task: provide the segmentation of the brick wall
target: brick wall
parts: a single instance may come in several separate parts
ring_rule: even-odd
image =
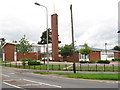
[[[92,61],[97,61],[101,59],[100,51],[92,51],[89,56],[89,60]]]
[[[17,60],[20,61],[18,60],[22,60],[26,58],[27,58],[35,60],[40,60],[42,55],[39,53],[17,53]]]
[[[67,56],[69,57],[65,58],[60,57],[60,61],[61,61],[73,62],[73,56]],[[75,52],[74,57],[75,62],[79,62],[79,53],[76,53]]]
[[[12,44],[9,43],[7,44],[6,45],[4,48],[5,57],[4,57],[6,61],[14,61],[14,46],[16,45]]]
[[[120,59],[120,52],[114,52],[114,58],[116,59]]]

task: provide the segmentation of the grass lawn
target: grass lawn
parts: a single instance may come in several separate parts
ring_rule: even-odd
[[[118,78],[118,74],[117,73],[115,74],[107,74],[103,73],[95,74],[90,74],[76,73],[77,74],[71,73],[62,73],[48,72],[35,72],[33,73],[40,74],[54,74],[63,75],[67,75],[67,77],[72,78],[78,78],[87,79],[91,79],[104,80],[120,80],[120,78]]]

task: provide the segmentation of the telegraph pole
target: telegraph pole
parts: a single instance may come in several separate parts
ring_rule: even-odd
[[[74,56],[75,52],[74,43],[74,34],[73,25],[73,21],[72,8],[72,4],[70,5],[71,15],[71,24],[72,36],[72,42],[73,54],[73,72],[76,73],[76,69]]]

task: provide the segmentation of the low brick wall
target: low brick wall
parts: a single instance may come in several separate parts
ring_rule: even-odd
[[[69,57],[65,58],[60,57],[60,61],[61,61],[73,62],[73,56],[67,56]],[[75,62],[79,62],[79,53],[76,53],[75,52],[74,57]]]
[[[41,59],[41,54],[39,53],[17,53],[17,61],[22,60],[26,58],[33,59],[33,60],[37,60]]]

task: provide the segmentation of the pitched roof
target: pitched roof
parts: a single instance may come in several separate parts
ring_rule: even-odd
[[[16,45],[16,43],[6,43],[0,48],[3,48],[8,44]]]

